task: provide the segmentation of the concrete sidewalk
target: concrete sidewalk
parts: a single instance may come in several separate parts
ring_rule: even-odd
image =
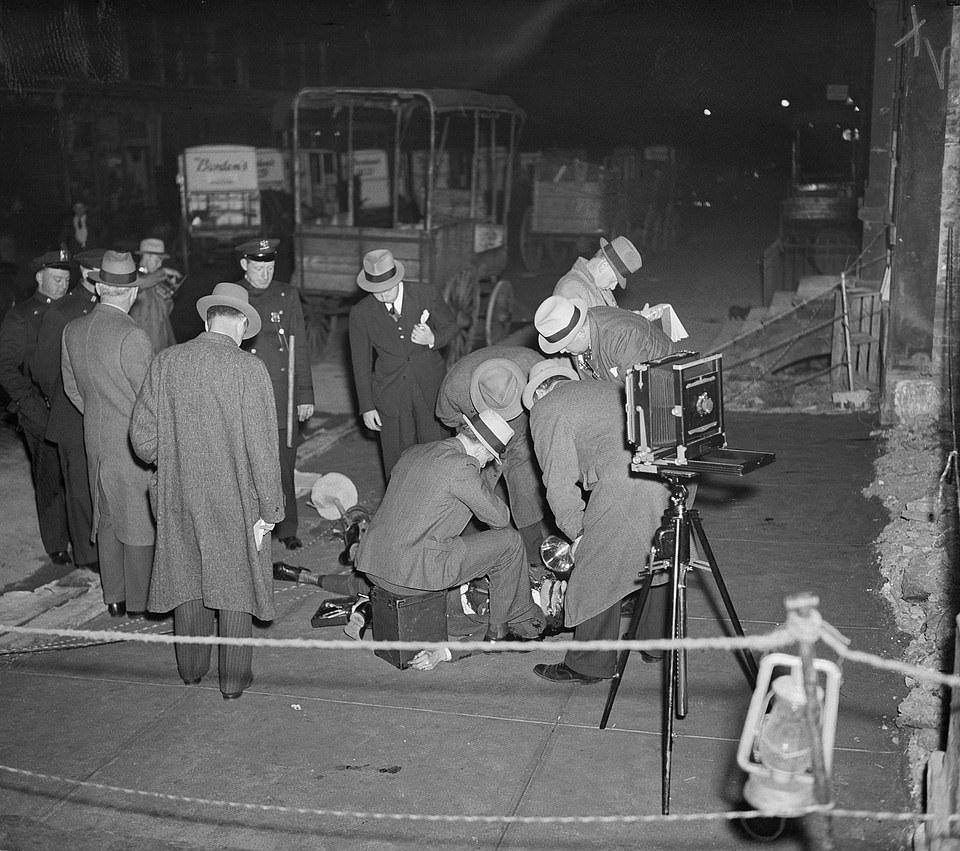
[[[597,729],[607,687],[555,686],[533,676],[532,665],[561,658],[546,642],[530,653],[479,655],[426,673],[398,670],[368,652],[257,649],[254,686],[238,701],[222,701],[213,672],[198,688],[181,685],[170,648],[131,642],[69,648],[0,656],[0,765],[35,774],[0,774],[0,845],[5,849],[409,849],[741,848],[747,841],[735,823],[712,821],[664,824],[501,824],[429,822],[279,811],[270,807],[414,814],[571,816],[660,813],[661,668],[631,657],[608,730]],[[895,630],[880,598],[871,542],[884,521],[882,507],[860,496],[871,477],[875,446],[868,424],[852,416],[728,414],[729,445],[776,451],[777,462],[744,478],[702,480],[696,506],[747,635],[765,634],[785,618],[783,597],[805,589],[820,594],[822,615],[863,651],[898,657]],[[735,762],[736,745],[750,693],[734,656],[718,650],[690,653],[688,717],[676,722],[671,812],[685,815],[741,808],[742,775]],[[904,811],[909,805],[899,777],[900,755],[892,722],[905,689],[900,676],[848,663],[845,668],[833,774],[837,807]],[[351,429],[309,460],[309,470],[344,472],[357,482],[361,503],[374,507],[383,488],[375,442]],[[254,634],[265,637],[341,638],[337,628],[311,629],[310,617],[327,594],[314,587],[277,583],[278,620]],[[283,558],[321,572],[339,569],[334,526],[300,502],[305,549]],[[833,827],[838,848],[896,849],[902,829],[893,823],[837,819]],[[691,638],[724,635],[711,579],[693,573],[688,594]],[[118,621],[99,614],[88,627],[170,632],[170,619]],[[814,847],[799,823],[774,845],[785,850]],[[163,795],[155,797],[70,784],[70,779]],[[241,802],[250,808],[226,808],[186,798]]]

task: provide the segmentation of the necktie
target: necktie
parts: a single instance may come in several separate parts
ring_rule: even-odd
[[[395,322],[399,320],[399,315],[393,303],[387,303],[387,308],[388,312],[391,317]]]

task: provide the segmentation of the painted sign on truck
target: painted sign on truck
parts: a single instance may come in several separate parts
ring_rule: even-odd
[[[212,192],[257,190],[258,186],[257,150],[251,146],[220,145],[189,147],[183,153],[183,178],[188,192]]]

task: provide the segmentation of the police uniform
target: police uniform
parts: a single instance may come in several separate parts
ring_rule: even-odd
[[[16,304],[7,312],[0,327],[0,384],[12,400],[7,410],[17,413],[19,426],[23,432],[30,458],[38,519],[43,547],[57,563],[69,562],[67,521],[64,490],[56,448],[44,439],[49,417],[49,401],[31,376],[29,366],[36,348],[41,321],[55,300],[37,290],[30,298]],[[32,261],[37,272],[47,268],[70,270],[69,257],[65,251],[50,252]],[[60,354],[58,339],[56,353]]]
[[[81,282],[50,306],[40,324],[36,348],[29,364],[31,376],[50,403],[49,417],[45,435],[46,441],[56,446],[65,490],[67,520],[74,561],[79,565],[94,566],[98,560],[95,543],[91,540],[92,510],[83,429],[83,416],[64,393],[61,366],[61,342],[63,330],[69,322],[91,312],[98,302],[97,294]],[[99,268],[103,250],[90,250],[74,258],[82,270]]]
[[[293,285],[274,280],[264,289],[256,288],[244,277],[238,283],[246,289],[250,303],[261,317],[262,327],[257,335],[243,343],[243,348],[261,359],[267,368],[273,386],[277,415],[282,483],[285,502],[285,517],[274,529],[274,536],[280,540],[296,537],[298,522],[294,475],[299,428],[297,406],[314,404],[314,394],[305,323],[298,290]],[[241,244],[236,249],[244,259],[260,262],[275,261],[279,239],[258,239]],[[288,374],[290,339],[294,337],[294,400],[293,433],[288,447],[287,421],[288,401]]]

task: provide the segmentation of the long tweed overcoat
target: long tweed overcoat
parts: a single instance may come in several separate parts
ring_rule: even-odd
[[[280,476],[278,434],[273,389],[266,368],[256,356],[242,351],[225,335],[205,332],[189,342],[164,350],[154,359],[137,400],[130,426],[131,442],[141,458],[158,466],[153,497],[158,523],[154,566],[148,601],[149,610],[164,613],[191,599],[202,599],[205,607],[248,612],[265,621],[275,617],[269,537],[258,552],[252,530],[258,518],[277,523],[283,517],[284,505]]]
[[[651,541],[668,503],[669,491],[658,478],[631,473],[632,452],[626,446],[623,386],[607,381],[564,381],[532,406],[530,423],[536,454],[541,466],[549,503],[559,528],[571,541],[582,532],[564,603],[566,624],[572,627],[600,613],[638,588],[638,572],[646,563]],[[585,503],[581,489],[590,493]]]
[[[152,473],[133,452],[128,436],[131,411],[153,354],[152,344],[146,334],[126,312],[101,302],[88,314],[68,323],[63,332],[61,367],[65,393],[83,415],[84,436],[93,509],[93,532],[99,528],[101,490],[113,520],[116,537],[126,545],[149,546],[154,543],[155,528],[148,495]]]

